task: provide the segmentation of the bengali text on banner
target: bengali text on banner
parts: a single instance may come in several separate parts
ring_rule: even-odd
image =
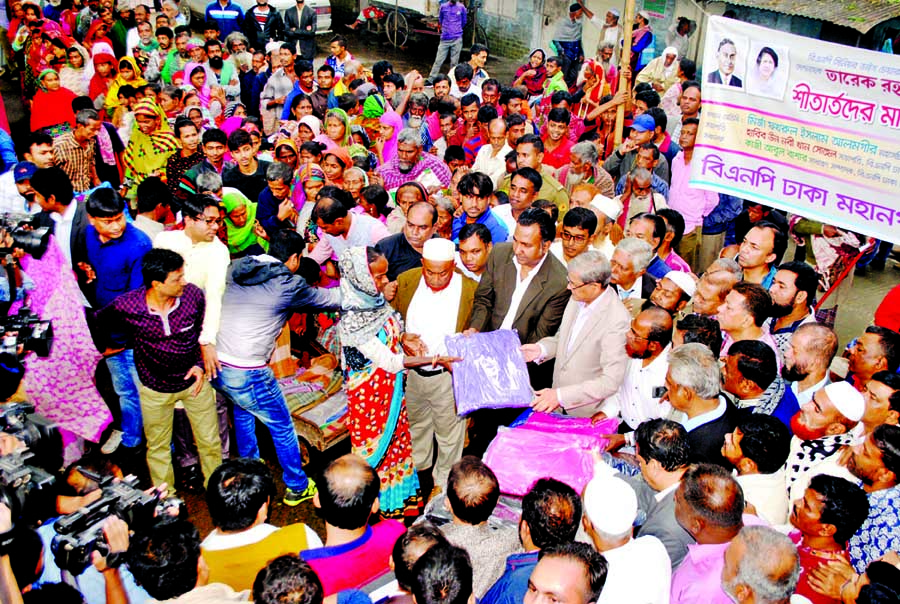
[[[710,17],[703,57],[702,110],[700,129],[691,165],[691,186],[723,192],[874,237],[900,244],[900,57],[801,37],[720,17]]]

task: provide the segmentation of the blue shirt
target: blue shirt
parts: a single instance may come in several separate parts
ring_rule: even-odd
[[[656,279],[660,279],[670,272],[672,269],[664,262],[658,256],[654,255],[653,259],[647,268],[647,273]]]
[[[460,2],[452,3],[448,1],[442,4],[439,13],[439,21],[441,28],[441,40],[456,40],[461,38],[467,21],[467,12],[465,6]]]
[[[88,261],[96,273],[96,300],[98,308],[102,308],[124,293],[141,287],[143,283],[141,264],[143,257],[153,247],[149,237],[131,224],[126,224],[125,231],[121,237],[102,243],[96,229],[90,224],[86,230],[86,244]]]
[[[869,563],[878,559],[890,551],[900,551],[900,486],[895,486],[890,488],[877,491],[868,494],[869,507],[869,515],[861,527],[850,539],[848,543],[848,550],[851,562],[858,573],[864,573]]]
[[[224,40],[228,35],[234,32],[241,32],[241,24],[244,18],[244,13],[242,8],[237,4],[229,0],[224,9],[218,1],[211,2],[207,7],[205,13],[205,17],[207,21],[214,21],[218,24],[220,31],[220,39]]]
[[[498,219],[494,215],[489,208],[474,222],[479,224],[483,224],[487,227],[491,234],[493,242],[506,242],[509,236],[507,227]],[[459,233],[465,224],[467,224],[467,216],[464,212],[461,216],[454,218],[452,226],[452,238],[454,242],[458,244],[458,239]]]
[[[299,95],[303,94],[309,96],[313,91],[307,92],[300,87],[299,80],[294,85],[293,89],[286,95],[283,110],[281,117],[282,120],[290,120],[294,119],[291,114],[291,105],[294,98]]]
[[[479,604],[521,604],[527,591],[529,578],[538,561],[539,551],[512,554],[507,558],[506,567],[503,574],[488,591],[479,602]]]

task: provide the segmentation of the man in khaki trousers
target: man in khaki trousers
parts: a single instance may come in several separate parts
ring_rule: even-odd
[[[463,331],[470,317],[477,282],[461,274],[455,266],[455,246],[451,241],[443,239],[430,239],[423,246],[422,268],[411,269],[399,275],[397,293],[392,303],[402,316],[406,326],[404,346],[408,354],[430,356],[446,354],[444,337]],[[438,445],[437,457],[432,472],[436,489],[445,484],[451,467],[462,455],[466,431],[466,420],[457,416],[451,374],[441,367],[433,369],[426,366],[409,371],[406,386],[406,400],[409,417],[414,461],[419,472],[430,467],[434,456],[434,442]]]

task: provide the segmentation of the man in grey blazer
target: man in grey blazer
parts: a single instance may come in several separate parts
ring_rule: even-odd
[[[284,10],[284,36],[286,41],[299,46],[298,54],[303,60],[314,61],[316,53],[316,44],[317,18],[315,9],[305,5],[305,0],[296,0],[296,5]]]
[[[675,516],[675,493],[690,463],[691,453],[687,433],[681,425],[670,420],[654,419],[640,423],[635,433],[636,454],[641,461],[641,476],[623,477],[634,489],[638,497],[638,509],[646,518],[636,531],[635,536],[652,535],[660,539],[666,548],[674,570],[680,565],[687,553],[687,546],[695,542],[691,535],[679,524]]]
[[[567,414],[589,418],[601,410],[606,399],[618,390],[624,378],[628,358],[623,353],[627,333],[630,327],[630,314],[613,288],[609,287],[611,272],[609,261],[602,252],[589,250],[573,258],[568,265],[568,286],[571,296],[564,312],[560,328],[556,334],[542,338],[537,344],[524,344],[521,349],[527,361],[540,364],[549,359],[555,359],[552,387],[538,391],[531,407],[539,412],[552,412],[562,408]]]
[[[567,270],[548,250],[556,234],[555,223],[547,212],[538,208],[528,208],[519,215],[512,242],[495,244],[475,294],[467,334],[504,329],[515,329],[522,344],[530,344],[557,333],[570,293],[567,287]],[[473,414],[473,426],[468,453],[481,456],[493,438],[499,425],[507,425],[520,413],[519,409],[481,410]],[[552,381],[552,362],[539,366],[529,366],[532,388],[538,389],[549,387]]]

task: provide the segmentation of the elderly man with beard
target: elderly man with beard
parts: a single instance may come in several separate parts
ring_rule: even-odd
[[[779,266],[769,290],[772,301],[769,315],[773,318],[767,323],[767,328],[774,338],[782,355],[793,333],[802,325],[816,321],[812,309],[818,284],[818,276],[812,267],[802,262],[789,262]]]
[[[792,501],[803,496],[812,476],[822,473],[845,476],[846,472],[841,473],[839,467],[841,448],[854,442],[855,438],[851,431],[863,417],[865,406],[864,396],[846,382],[836,382],[827,385],[815,393],[811,400],[800,408],[799,412],[791,418],[790,427],[793,434],[789,456],[786,464],[788,499]]]
[[[661,308],[651,307],[640,312],[631,322],[631,326],[625,337],[625,352],[628,357],[624,379],[617,392],[608,399],[605,410],[594,418],[617,415],[623,420],[620,424],[620,434],[606,435],[609,440],[608,450],[613,450],[627,444],[633,446],[635,442],[634,430],[642,423],[651,419],[667,418],[671,413],[671,405],[660,396],[668,370],[668,356],[671,349],[672,316]]]
[[[455,248],[452,242],[444,239],[429,239],[423,243],[422,267],[403,272],[398,279],[398,289],[393,304],[403,317],[406,328],[403,344],[408,353],[430,356],[446,353],[445,338],[462,331],[468,322],[477,284],[454,269]],[[432,469],[433,485],[445,485],[452,465],[461,458],[466,434],[466,419],[457,417],[450,373],[444,368],[431,369],[424,367],[410,371],[407,377],[406,399],[410,417],[410,429],[415,465],[421,472],[432,466],[434,439],[438,446],[437,458]]]
[[[440,183],[442,187],[449,187],[451,174],[449,169],[445,163],[433,155],[422,152],[421,137],[418,130],[410,128],[402,129],[398,136],[397,155],[390,161],[378,167],[376,171],[383,179],[385,188],[389,191],[397,188],[408,181],[415,180],[429,169]]]
[[[623,208],[622,213],[624,219],[620,219],[620,223],[625,222],[635,215],[647,213],[653,214],[657,211],[668,207],[665,197],[652,189],[652,173],[647,169],[636,166],[625,178],[625,185],[622,193],[613,199]]]
[[[557,178],[565,187],[567,192],[571,198],[575,186],[582,184],[591,184],[598,188],[600,194],[610,198],[615,196],[614,183],[608,172],[598,165],[599,155],[596,147],[591,141],[583,141],[572,146],[569,152],[569,163],[561,167],[557,173]]]

